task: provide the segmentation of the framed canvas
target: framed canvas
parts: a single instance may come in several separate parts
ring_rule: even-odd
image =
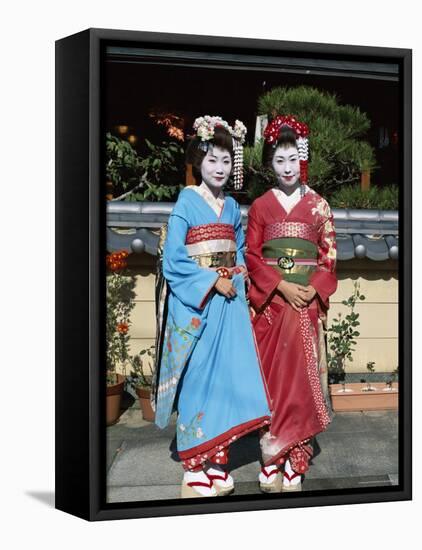
[[[90,29],[56,41],[56,508],[88,520],[99,520],[375,502],[411,500],[411,50],[98,29]],[[298,323],[301,306],[275,332],[273,325],[290,302],[283,292],[278,306],[254,307],[254,275],[247,260],[253,247],[251,204],[269,192],[273,183],[262,161],[262,147],[277,119],[308,139],[306,153],[307,185],[303,197],[325,197],[330,205],[337,243],[331,270],[337,281],[327,296],[318,288],[306,304],[318,304],[318,331]],[[243,188],[229,178],[222,212],[232,204],[237,217],[236,247],[247,229],[246,271],[232,272],[246,281],[242,313],[233,314],[233,328],[222,313],[217,322],[202,317],[203,306],[188,303],[197,291],[194,283],[180,296],[165,264],[176,249],[186,254],[188,240],[180,248],[162,233],[172,215],[180,218],[180,196],[196,196],[192,207],[184,206],[187,219],[210,207],[200,193],[184,189],[209,180],[185,155],[188,144],[202,123],[213,131],[223,125],[237,144],[236,128],[248,128],[236,166],[243,165]],[[331,410],[323,429],[310,431],[308,439],[291,436],[274,463],[282,484],[271,491],[258,474],[272,462],[263,458],[263,437],[274,438],[282,414],[287,414],[280,438],[302,422],[308,393]],[[235,481],[228,494],[208,475],[219,496],[211,498],[193,487],[183,494],[184,471],[201,471],[209,461]],[[186,330],[174,325],[182,340],[169,340],[170,297],[179,299],[190,321]],[[188,347],[178,374],[163,381],[163,356],[175,346],[181,356]],[[204,391],[206,397],[190,423],[181,419],[186,401]],[[295,263],[294,254],[277,256],[273,273],[287,273]],[[168,392],[172,383],[175,391],[166,419],[160,416],[160,392]],[[234,276],[208,266],[212,284],[223,279],[233,289]],[[218,295],[222,304],[239,300],[212,287],[214,294],[205,294],[209,304]],[[189,381],[198,348],[203,352],[200,375]],[[288,351],[266,353],[269,333]],[[288,236],[306,240],[303,220],[293,219],[297,233]],[[265,407],[259,412],[249,412],[265,396]],[[312,215],[321,215],[322,201],[313,204]],[[209,393],[213,372],[220,390]],[[272,225],[275,232],[285,225],[287,217]],[[204,147],[204,156],[225,149]],[[319,258],[308,264],[323,272]],[[305,379],[296,378],[302,360]],[[283,403],[292,404],[293,409],[280,413]],[[314,367],[306,357],[316,357]]]

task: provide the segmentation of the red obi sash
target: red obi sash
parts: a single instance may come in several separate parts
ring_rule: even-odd
[[[210,240],[229,240],[236,241],[235,232],[232,224],[216,223],[212,223],[191,227],[187,233],[186,240],[186,244],[188,245]]]
[[[309,224],[300,222],[277,222],[265,226],[264,233],[264,242],[281,238],[300,238],[311,242],[318,245],[318,233],[315,227]]]

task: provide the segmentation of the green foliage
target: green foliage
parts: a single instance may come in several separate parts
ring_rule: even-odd
[[[254,146],[244,146],[243,151],[243,163],[245,169],[251,169],[259,170],[261,167],[262,160],[263,140],[261,140]]]
[[[148,153],[143,157],[139,156],[130,143],[107,132],[106,139],[106,153],[107,157],[106,172],[107,177],[113,184],[114,197],[123,200],[135,201],[174,200],[184,181],[184,160],[182,147],[177,142],[163,142],[159,145],[155,145],[145,138],[145,145]]]
[[[374,361],[370,361],[369,363],[368,361],[366,367],[369,373],[373,374],[375,371],[375,363]],[[377,389],[371,386],[370,382],[368,382],[366,388],[365,387],[363,391],[374,391]]]
[[[338,383],[344,381],[345,375],[346,360],[353,361],[353,353],[355,349],[356,342],[355,338],[361,334],[355,329],[360,325],[359,314],[355,312],[356,303],[360,300],[365,300],[365,296],[360,293],[360,285],[355,281],[353,294],[348,299],[343,301],[342,304],[347,307],[349,311],[344,317],[339,313],[337,317],[333,319],[332,325],[328,330],[328,351],[327,355],[329,376],[330,383]]]
[[[107,379],[108,384],[114,383],[116,378],[116,368],[118,364],[125,366],[130,359],[128,351],[129,336],[127,331],[130,324],[130,314],[135,304],[134,300],[135,296],[134,290],[135,284],[135,277],[126,275],[123,271],[118,271],[107,274],[106,279],[106,357]],[[118,330],[122,326],[127,328],[127,330]]]
[[[154,361],[155,357],[155,345],[152,345],[148,348],[143,349],[136,355],[130,358],[132,369],[130,374],[127,378],[127,382],[134,388],[139,387],[151,388],[152,377],[145,374],[144,362],[149,358],[150,360]]]
[[[360,178],[360,170],[365,169],[373,170],[375,166],[375,155],[372,147],[362,139],[370,127],[370,122],[366,114],[357,107],[349,105],[340,105],[336,95],[307,86],[300,86],[292,88],[281,87],[274,88],[259,98],[258,103],[259,114],[265,114],[272,118],[280,114],[291,114],[310,126],[310,142],[309,184],[318,192],[326,196],[333,190],[346,184],[357,183]],[[263,144],[258,144],[256,154],[248,151],[248,158],[256,158]],[[252,166],[257,169],[255,161]],[[266,187],[266,179],[262,185]]]
[[[261,170],[263,171],[257,172],[249,171],[247,177],[246,194],[248,198],[248,202],[252,202],[274,186],[273,175],[268,171]]]
[[[366,367],[369,373],[374,373],[375,371],[375,362],[373,361],[371,361],[367,363]]]
[[[248,146],[244,146],[244,169],[246,185],[246,194],[251,202],[257,198],[270,188],[274,186],[274,175],[272,171],[264,168],[262,165],[262,156],[263,140],[260,140],[254,147]]]
[[[140,183],[141,166],[140,159],[130,143],[107,132],[106,137],[106,154],[107,158],[106,173],[107,177],[113,184],[115,189],[125,191],[134,187]]]
[[[366,191],[362,191],[359,184],[351,186],[345,186],[333,192],[328,198],[331,207],[342,208],[372,209],[393,210],[398,210],[399,206],[399,191],[398,186],[392,185],[380,188],[375,186],[371,187]]]
[[[391,372],[390,377],[386,382],[386,384],[391,390],[393,386],[393,384],[398,378],[399,374],[399,366],[397,366],[395,370]]]

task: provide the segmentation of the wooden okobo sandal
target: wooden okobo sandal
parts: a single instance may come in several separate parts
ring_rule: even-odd
[[[213,483],[211,479],[209,483],[198,481],[187,482],[183,479],[181,490],[181,498],[201,498],[216,497],[218,493],[217,492],[213,495],[208,495],[210,496],[200,494],[199,492],[195,490],[194,486],[199,486],[208,487],[210,490],[213,486]]]

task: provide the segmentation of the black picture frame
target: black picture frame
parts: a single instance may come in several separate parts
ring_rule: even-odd
[[[90,29],[56,41],[56,508],[90,521],[101,520],[194,514],[406,500],[412,499],[411,444],[412,419],[411,324],[411,255],[412,243],[411,226],[411,125],[412,51],[403,49],[324,44],[97,29]],[[399,67],[401,121],[399,129],[401,137],[400,168],[401,179],[399,229],[401,247],[399,267],[399,355],[401,364],[399,410],[399,486],[329,491],[290,495],[288,499],[272,495],[258,495],[191,501],[161,501],[107,504],[105,498],[105,395],[103,355],[105,303],[104,296],[105,205],[102,199],[103,166],[101,97],[103,83],[101,69],[105,46],[110,44],[154,50],[171,62],[171,51],[195,52],[197,63],[230,64],[249,63],[259,67],[265,60],[275,68],[279,57],[293,54],[297,60],[319,60],[357,62],[362,64],[396,63]]]

